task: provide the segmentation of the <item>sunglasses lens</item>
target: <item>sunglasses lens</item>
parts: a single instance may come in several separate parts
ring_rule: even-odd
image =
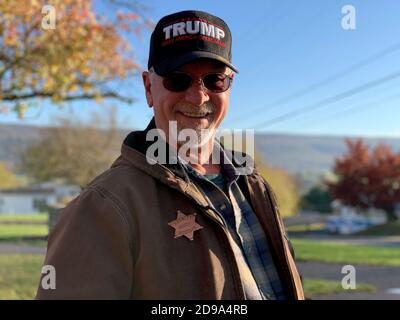
[[[230,77],[225,74],[220,73],[216,73],[214,74],[210,74],[206,75],[203,79],[204,86],[209,90],[213,92],[223,92],[227,90],[229,88],[230,84]]]
[[[181,72],[173,72],[163,77],[163,84],[166,89],[170,91],[177,92],[181,92],[187,90],[191,86],[192,80],[191,75]],[[229,88],[231,83],[231,79],[228,75],[221,73],[211,73],[203,76],[203,83],[205,88],[210,91],[216,93],[220,93],[225,91]]]
[[[171,73],[164,77],[163,84],[166,89],[175,92],[179,92],[187,90],[190,86],[192,80],[190,75],[182,73],[176,73],[178,72],[174,73]]]

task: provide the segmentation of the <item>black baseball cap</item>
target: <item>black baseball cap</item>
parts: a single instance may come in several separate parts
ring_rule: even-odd
[[[187,10],[168,15],[162,18],[157,24],[151,36],[148,64],[148,69],[153,67],[156,73],[160,75],[164,75],[187,63],[197,59],[206,58],[220,61],[237,73],[238,71],[231,63],[232,56],[231,49],[232,37],[228,26],[223,20],[206,12],[191,10]]]

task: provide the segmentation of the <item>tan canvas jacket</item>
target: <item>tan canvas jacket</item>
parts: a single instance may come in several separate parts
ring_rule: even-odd
[[[131,133],[122,146],[121,155],[108,170],[92,181],[86,189],[63,210],[60,220],[49,235],[48,248],[44,264],[54,266],[56,273],[56,289],[43,289],[39,284],[36,299],[244,299],[244,293],[237,264],[229,240],[228,232],[203,195],[187,177],[177,174],[176,170],[160,164],[149,164],[144,154],[144,135],[154,124],[154,120],[146,130]],[[272,191],[264,179],[254,170],[253,174],[239,178],[240,186],[253,208],[264,230],[288,299],[304,299],[301,281],[293,259],[293,251],[285,232]],[[168,223],[176,219],[178,210],[186,214],[196,213],[196,222],[204,228],[194,232],[193,242],[185,237],[174,238],[174,230]]]

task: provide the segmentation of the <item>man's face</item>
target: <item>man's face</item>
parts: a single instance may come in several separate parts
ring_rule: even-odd
[[[199,138],[200,136],[200,131],[206,129],[214,132],[218,128],[225,117],[228,109],[228,103],[230,90],[220,93],[214,93],[206,90],[202,85],[199,78],[209,73],[219,72],[229,74],[229,72],[225,66],[215,61],[209,60],[199,60],[186,64],[176,70],[190,74],[193,78],[192,84],[187,90],[180,92],[172,92],[163,87],[163,77],[159,76],[153,72],[143,72],[143,78],[147,101],[149,105],[153,106],[156,126],[163,131],[168,139],[169,135],[169,121],[176,121],[178,134],[183,129],[194,129]]]

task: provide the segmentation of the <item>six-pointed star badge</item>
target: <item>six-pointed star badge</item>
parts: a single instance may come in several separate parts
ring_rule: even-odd
[[[179,210],[178,210],[176,219],[168,223],[168,225],[169,225],[175,229],[175,233],[174,238],[177,238],[183,236],[187,237],[189,240],[193,240],[193,235],[194,231],[204,228],[202,226],[197,223],[196,224],[195,218],[196,214],[194,214],[186,215]]]

